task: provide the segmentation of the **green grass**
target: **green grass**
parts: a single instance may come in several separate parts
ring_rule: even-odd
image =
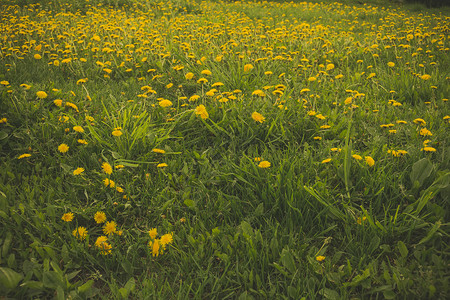
[[[450,162],[448,99],[450,75],[448,33],[450,17],[447,9],[428,10],[377,1],[372,3],[188,1],[94,1],[66,4],[59,1],[43,1],[39,4],[10,0],[0,6],[0,163],[0,297],[11,298],[200,299],[253,298],[313,299],[386,298],[448,299],[448,282]],[[93,220],[96,212],[104,212],[108,222],[115,221],[117,229],[102,247],[111,246],[111,251],[102,251],[98,243],[106,225]],[[158,251],[153,246],[169,235],[174,238]],[[83,241],[72,233],[80,226],[88,231]],[[70,147],[64,154],[57,148],[63,143]],[[151,228],[157,228],[157,238],[149,235]],[[104,163],[112,165],[112,172],[105,172]],[[264,119],[251,118],[255,111]],[[73,220],[61,218],[72,212]],[[202,104],[208,116],[199,113]]]

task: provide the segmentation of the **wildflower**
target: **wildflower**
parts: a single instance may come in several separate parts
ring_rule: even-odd
[[[202,84],[206,83],[209,81],[205,78],[201,78],[197,80],[197,83]]]
[[[10,84],[8,81],[4,80],[2,81],[0,81],[0,85],[7,86]]]
[[[324,164],[329,162],[333,159],[330,158],[329,158],[322,160],[322,162],[320,163]]]
[[[365,217],[360,218],[362,217],[358,217],[357,219],[357,223],[360,225],[368,218],[364,216]]]
[[[165,152],[166,151],[161,149],[155,148],[151,150],[153,151],[151,152],[158,153],[164,154]]]
[[[58,146],[58,151],[62,153],[64,153],[68,152],[69,148],[69,146],[67,144],[63,143]]]
[[[339,74],[335,76],[335,79],[340,79],[344,77],[344,75],[343,74]]]
[[[25,90],[29,90],[31,87],[31,85],[26,84],[22,84],[19,86],[25,89]],[[8,81],[2,81],[3,83]],[[9,86],[9,83],[8,84]]]
[[[209,70],[203,70],[202,69],[201,74],[210,76],[211,74],[212,76],[212,72]]]
[[[18,157],[17,159],[21,159],[31,157],[31,154],[25,153],[19,156]]]
[[[75,126],[74,125],[73,130],[77,132],[82,133],[84,132],[84,129],[80,126]]]
[[[81,226],[73,230],[72,235],[76,237],[76,238],[80,240],[84,240],[87,236],[87,231],[85,227],[81,227]]]
[[[318,136],[313,137],[314,140],[322,140],[322,137]]]
[[[158,240],[154,240],[153,242],[151,241],[149,242],[149,246],[152,250],[152,256],[158,256],[159,254],[160,245]]]
[[[263,91],[258,89],[258,90],[253,91],[252,94],[252,95],[256,95],[261,97],[265,97],[266,96],[264,92]]]
[[[116,228],[117,224],[113,221],[109,221],[111,222],[106,222],[106,223],[103,228],[103,231],[105,235],[110,235],[116,232]]]
[[[166,85],[166,88],[169,89],[173,86],[173,83],[170,83]]]
[[[417,124],[421,124],[419,125],[424,126],[426,125],[426,121],[420,118],[416,118],[418,119],[414,119],[413,122]]]
[[[53,102],[56,106],[61,107],[63,102],[61,99],[57,99],[53,101]]]
[[[313,81],[317,80],[317,78],[313,76],[311,77],[309,77],[308,80],[309,82],[313,82]]]
[[[106,162],[105,161],[102,165],[102,167],[103,171],[107,174],[112,174],[112,168],[110,164]]]
[[[317,256],[316,259],[318,262],[322,262],[325,258],[325,256]]]
[[[423,148],[422,147],[421,151],[430,152],[436,152],[436,149],[432,147],[428,146],[427,146]]]
[[[355,154],[351,156],[357,160],[362,160],[362,157],[359,155]]]
[[[122,135],[124,133],[120,130],[115,130],[110,133],[114,136],[118,137]]]
[[[195,76],[194,73],[190,72],[186,74],[185,73],[185,78],[188,80],[190,80]]]
[[[267,71],[263,73],[266,75],[271,75],[274,73],[271,71]]]
[[[88,142],[86,140],[82,139],[78,139],[77,142],[81,144],[85,144],[84,145],[88,144]]]
[[[34,57],[36,60],[39,60],[43,57],[39,54],[35,54]]]
[[[256,112],[253,112],[251,116],[253,120],[257,122],[262,123],[265,121],[265,117],[264,117],[259,113],[255,111]]]
[[[419,134],[423,136],[432,136],[433,134],[426,128],[422,128],[421,130],[420,128]]]
[[[327,64],[326,68],[326,72],[327,71],[331,70],[335,68],[335,65],[330,63],[331,64]]]
[[[190,102],[192,102],[197,100],[201,97],[198,95],[192,95],[189,99]]]
[[[365,156],[365,161],[371,168],[375,163],[375,162],[373,158],[369,156]]]
[[[124,168],[124,165],[118,164],[120,165],[116,165],[115,167],[116,169],[120,169]]]
[[[74,104],[70,102],[66,102],[65,106],[68,107],[69,107],[77,111],[78,112],[79,112],[78,107]]]
[[[104,223],[106,220],[106,214],[104,212],[98,211],[97,211],[94,216],[94,219],[98,225],[99,224]]]
[[[84,172],[85,170],[86,169],[80,167],[78,168],[73,171],[73,175],[78,175]]]
[[[261,161],[258,165],[258,167],[263,168],[269,168],[271,165],[271,163],[267,161]]]
[[[148,233],[151,238],[151,239],[155,239],[157,235],[157,229],[155,228],[153,228],[149,230]]]
[[[77,85],[81,84],[86,83],[88,79],[86,78],[82,78],[84,79],[79,79],[76,83]]]
[[[70,212],[68,213],[63,214],[62,218],[61,219],[66,222],[70,222],[72,221],[74,217],[73,213]]]
[[[173,241],[173,233],[169,233],[164,235],[163,235],[160,240],[162,246],[164,247],[168,244],[172,243]]]
[[[390,67],[394,67],[395,65],[395,63],[393,62],[389,62],[386,64]]]
[[[207,119],[209,116],[209,115],[204,105],[200,105],[195,108],[195,114],[197,115],[201,115],[199,116],[203,119]]]
[[[48,97],[47,93],[43,91],[38,91],[36,94],[37,97],[41,99],[44,99]]]
[[[322,125],[321,127],[320,125],[320,129],[328,129],[332,127],[329,125]]]
[[[98,237],[95,243],[95,246],[100,249],[102,255],[106,255],[111,253],[112,246],[107,242],[107,237],[105,236],[102,236]]]
[[[159,168],[167,167],[169,165],[165,163],[161,163],[156,166]]]
[[[161,100],[159,103],[160,106],[164,108],[167,107],[172,106],[173,104],[170,100],[164,99],[165,100]]]
[[[253,65],[249,64],[245,64],[247,65],[244,65],[244,72],[247,72],[253,69],[254,68]]]
[[[431,77],[431,76],[427,74],[423,74],[425,75],[420,76],[421,79],[427,81],[425,80],[429,80]]]

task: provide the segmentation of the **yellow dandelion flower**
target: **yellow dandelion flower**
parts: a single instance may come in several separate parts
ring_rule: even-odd
[[[420,76],[421,79],[426,81],[427,80],[431,79],[431,76],[427,74],[423,74],[425,75]]]
[[[64,153],[68,152],[69,148],[69,146],[67,144],[63,143],[58,146],[58,151],[62,153]]]
[[[256,112],[253,112],[251,116],[253,120],[257,122],[262,123],[265,121],[265,117],[264,117],[259,113],[255,111]]]
[[[153,242],[149,242],[149,245],[152,249],[152,256],[156,256],[157,257],[160,253],[159,254],[160,246],[159,240],[154,240]]]
[[[209,70],[202,70],[201,73],[203,75],[207,75],[208,76],[212,75],[212,72]]]
[[[389,62],[386,64],[390,67],[394,67],[395,65],[395,63],[393,62]]]
[[[62,107],[63,101],[64,100],[58,99],[57,99],[53,101],[54,104],[59,107]]]
[[[263,168],[269,168],[271,165],[272,164],[268,161],[261,161],[258,165],[258,167]]]
[[[79,175],[85,171],[85,169],[80,167],[78,168],[73,171],[73,175]]]
[[[87,236],[88,233],[85,227],[81,227],[81,226],[72,231],[72,235],[76,237],[76,238],[80,240],[84,240]]]
[[[161,100],[159,103],[160,106],[164,108],[167,107],[172,106],[173,104],[170,100],[164,99],[165,100]]]
[[[110,235],[116,232],[116,226],[117,226],[116,222],[112,221],[108,222],[106,222],[103,228],[103,231],[105,235]]]
[[[165,163],[161,163],[156,166],[159,168],[167,167],[169,165]]]
[[[155,239],[158,233],[157,234],[157,229],[155,228],[153,228],[149,230],[148,233],[151,238],[151,239]]]
[[[210,116],[209,115],[204,105],[200,105],[196,107],[194,111],[196,115],[200,115],[201,118],[205,120],[206,119]]]
[[[48,97],[47,93],[43,91],[38,91],[36,94],[37,97],[41,99],[44,99]]]
[[[323,262],[321,261],[325,260],[325,256],[317,256],[316,259],[318,262]]]
[[[161,149],[155,148],[151,150],[153,151],[151,152],[157,153],[164,154],[165,152],[166,151]]]
[[[70,222],[72,221],[74,217],[73,213],[70,212],[68,213],[63,214],[62,218],[61,219],[66,222]]]
[[[164,247],[169,244],[173,242],[173,233],[169,233],[164,235],[160,238],[161,245]]]
[[[190,72],[185,74],[185,78],[188,80],[190,80],[195,77],[194,73]]]
[[[422,147],[421,151],[430,152],[436,152],[436,149],[432,147],[428,146],[427,146],[423,148]]]
[[[83,139],[79,139],[76,141],[80,144],[88,145],[87,144],[89,143],[85,140]]]
[[[8,81],[4,80],[2,81],[0,81],[0,85],[7,86],[10,84]],[[25,84],[20,85],[22,86]]]
[[[106,215],[105,213],[101,211],[97,211],[94,216],[94,219],[98,225],[99,224],[104,223],[106,220]]]
[[[417,118],[413,120],[414,123],[419,124],[422,126],[425,126],[426,125],[426,121],[420,118]]]
[[[74,125],[73,130],[80,133],[84,133],[84,128],[83,130],[82,126],[75,126]]]
[[[118,137],[122,135],[124,133],[120,130],[115,130],[110,133],[114,136]]]
[[[249,64],[245,64],[247,65],[244,65],[244,72],[248,72],[254,68],[253,65]]]
[[[351,156],[353,157],[353,158],[357,160],[362,160],[362,157],[359,155],[355,154]]]
[[[373,158],[369,156],[365,156],[365,160],[366,164],[370,166],[371,168],[375,163],[375,162]]]
[[[39,60],[43,57],[39,54],[35,54],[34,57],[36,60]]]
[[[113,170],[110,164],[106,162],[105,161],[102,165],[102,167],[103,171],[107,174],[112,174],[112,170]]]
[[[17,159],[21,159],[31,157],[31,154],[25,153],[17,157]]]

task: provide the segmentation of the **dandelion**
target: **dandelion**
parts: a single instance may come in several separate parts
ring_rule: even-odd
[[[115,168],[116,169],[120,169],[124,168],[124,165],[118,164],[120,165],[116,165]]]
[[[106,255],[111,253],[112,246],[106,241],[108,240],[106,236],[101,236],[99,237],[98,237],[95,243],[95,246],[100,249],[102,255]]]
[[[360,218],[362,217],[358,217],[357,219],[357,223],[360,225],[368,218],[364,216],[365,217]]]
[[[204,84],[208,82],[209,81],[205,78],[201,78],[197,80],[197,83],[202,84]]]
[[[80,144],[88,145],[87,144],[89,143],[85,140],[83,139],[79,139],[76,141]]]
[[[19,86],[26,90],[29,90],[31,87],[31,85],[26,84],[22,84]],[[3,83],[7,82],[8,84],[8,85],[10,84],[6,81],[2,81]]]
[[[351,156],[353,157],[353,158],[357,160],[362,160],[362,157],[359,155],[355,154]]]
[[[63,214],[62,218],[61,219],[66,222],[70,222],[72,221],[74,217],[73,213],[70,212],[68,213]]]
[[[110,133],[114,136],[118,137],[122,135],[124,133],[120,130],[115,130]]]
[[[157,235],[157,229],[155,228],[153,228],[149,230],[148,233],[151,238],[151,239],[155,239]]]
[[[31,157],[31,154],[25,153],[17,157],[17,159],[21,159]]]
[[[185,74],[185,78],[188,80],[190,80],[195,76],[194,73],[190,72]]]
[[[395,63],[393,62],[389,62],[386,64],[390,67],[394,67],[395,65]]]
[[[116,228],[117,224],[113,221],[109,221],[111,222],[106,222],[106,223],[103,228],[103,231],[105,235],[110,235],[116,232]]]
[[[161,168],[166,167],[169,165],[165,163],[161,163],[157,165],[157,168]]]
[[[110,164],[106,162],[105,161],[102,165],[102,170],[103,168],[104,173],[108,174],[112,174],[112,168]]]
[[[166,245],[172,243],[173,241],[173,233],[169,233],[164,235],[163,235],[160,240],[162,246],[165,248]]]
[[[261,161],[258,165],[258,167],[263,168],[269,168],[271,165],[271,163],[267,161]]]
[[[431,79],[431,76],[427,74],[423,74],[425,75],[420,76],[421,79],[426,81],[427,80]]]
[[[266,96],[264,92],[263,91],[258,89],[258,90],[253,91],[252,94],[252,95],[256,95],[261,97],[265,97]]]
[[[323,262],[321,261],[325,260],[325,256],[317,256],[316,259],[318,262]]]
[[[72,231],[72,235],[76,237],[76,238],[80,240],[84,240],[87,236],[87,232],[88,233],[85,227],[81,227],[81,226]]]
[[[48,97],[47,93],[43,91],[38,91],[36,94],[37,97],[41,99],[44,99]]]
[[[62,153],[64,153],[68,152],[69,148],[69,146],[67,144],[63,143],[58,146],[58,151]]]
[[[204,105],[200,105],[196,107],[194,111],[196,115],[201,115],[199,116],[203,119],[207,119],[209,116],[209,115]]]
[[[53,101],[54,104],[59,107],[62,107],[63,100],[59,99],[57,99]]]
[[[105,213],[101,211],[97,211],[94,216],[94,219],[98,225],[99,224],[104,223],[106,220],[106,215]]]
[[[2,81],[0,81],[0,85],[7,86],[10,84],[8,81],[4,80]]]
[[[152,256],[155,257],[156,255],[156,258],[159,254],[160,245],[158,240],[154,240],[153,242],[151,241],[149,242],[149,246],[152,250]]]
[[[165,152],[166,151],[161,149],[155,148],[151,150],[153,151],[151,152],[157,153],[164,154]]]
[[[173,104],[170,100],[164,99],[165,100],[161,100],[159,103],[160,106],[164,108],[167,107],[172,106]]]
[[[421,130],[420,128],[419,134],[422,136],[432,136],[433,134],[426,128],[422,128]]]
[[[324,164],[331,162],[333,160],[330,158],[328,158],[323,160],[322,159],[321,163]]]
[[[255,111],[256,112],[253,112],[251,116],[253,120],[257,122],[262,123],[265,121],[265,117],[264,117],[259,113]]]
[[[369,156],[365,156],[365,160],[366,164],[370,166],[371,168],[375,163],[375,162],[373,158]]]
[[[201,74],[209,76],[213,74],[212,73],[210,70],[203,70],[202,69]]]
[[[419,124],[422,126],[425,126],[426,125],[426,121],[420,118],[417,118],[413,120],[414,123]]]
[[[310,82],[316,81],[318,79],[316,77],[312,76],[313,77],[309,77],[308,80]]]
[[[34,57],[36,60],[39,60],[43,57],[39,54],[35,54]]]
[[[322,140],[322,137],[318,136],[313,137],[314,140],[320,140],[318,141]]]
[[[189,99],[188,101],[192,102],[197,100],[201,97],[198,95],[192,95]]]
[[[253,65],[249,64],[245,64],[247,65],[244,65],[244,72],[248,72],[254,68]]]
[[[422,147],[421,151],[430,152],[436,152],[436,149],[432,147],[428,146],[427,146],[423,148]]]
[[[73,130],[80,133],[84,133],[84,129],[80,126],[75,126],[74,125]]]
[[[73,171],[73,175],[79,175],[85,171],[85,169],[80,167],[78,168]]]

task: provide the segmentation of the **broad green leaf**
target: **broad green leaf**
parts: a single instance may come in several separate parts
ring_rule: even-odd
[[[280,260],[283,266],[287,269],[292,273],[295,273],[296,269],[295,261],[293,256],[289,249],[285,249],[285,247],[282,251],[281,255]]]
[[[8,290],[16,288],[16,287],[21,280],[22,280],[23,276],[22,274],[18,273],[13,270],[9,268],[6,268],[0,267],[0,285],[1,289],[3,289]]]
[[[408,254],[408,250],[406,246],[402,241],[398,241],[397,246],[399,250],[401,257],[406,258],[406,257]]]
[[[63,278],[56,272],[52,271],[48,271],[43,273],[43,282],[44,286],[48,288],[55,289],[58,287],[60,287],[64,286]]]
[[[413,185],[415,184],[419,187],[421,187],[426,179],[430,176],[433,170],[433,165],[427,158],[423,158],[413,164],[411,173],[410,174],[410,178]]]

